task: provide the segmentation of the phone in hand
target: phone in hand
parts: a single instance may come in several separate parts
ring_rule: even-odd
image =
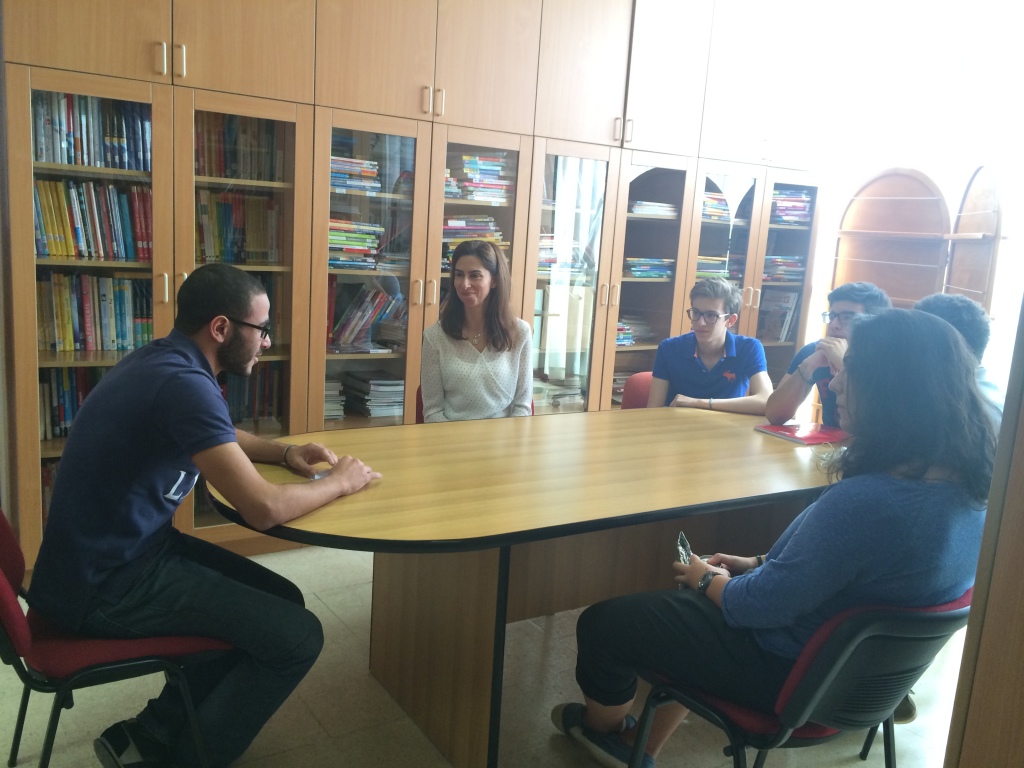
[[[682,531],[680,531],[677,542],[679,561],[684,564],[689,565],[691,560],[692,554],[691,548],[687,539]]]

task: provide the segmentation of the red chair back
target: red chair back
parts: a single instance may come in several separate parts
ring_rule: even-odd
[[[23,553],[5,514],[0,510],[0,565],[4,578],[0,580],[0,620],[15,654],[21,658],[31,649],[32,641],[31,632],[21,605],[18,600],[18,595],[23,583],[25,572],[25,563]],[[8,659],[4,658],[5,663],[11,663]]]
[[[624,386],[621,405],[621,409],[647,408],[652,376],[652,371],[634,373],[626,379]]]

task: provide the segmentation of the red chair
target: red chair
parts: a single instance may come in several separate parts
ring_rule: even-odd
[[[872,736],[880,723],[884,726],[885,758],[886,768],[895,768],[893,712],[953,633],[966,626],[972,589],[955,601],[931,608],[905,609],[878,606],[852,609],[838,615],[818,629],[800,655],[777,699],[774,713],[763,712],[668,682],[655,683],[645,703],[629,768],[640,768],[655,709],[674,700],[727,733],[729,744],[723,752],[732,756],[734,768],[746,768],[746,746],[758,750],[753,768],[762,768],[770,749],[812,746],[849,730],[872,729],[860,755],[865,760]]]
[[[621,409],[647,408],[652,376],[652,371],[633,373],[626,379],[623,390]]]
[[[233,646],[220,640],[197,637],[158,637],[139,639],[104,639],[81,637],[55,627],[30,609],[26,616],[18,600],[19,595],[24,597],[25,560],[19,544],[4,514],[0,510],[0,565],[4,578],[0,578],[0,658],[15,669],[24,686],[8,764],[13,767],[16,763],[31,691],[55,694],[38,764],[42,768],[49,764],[61,710],[73,707],[73,690],[161,672],[176,682],[183,698],[191,731],[203,765],[207,765],[203,742],[187,682],[182,671],[182,660],[200,654],[229,651]]]

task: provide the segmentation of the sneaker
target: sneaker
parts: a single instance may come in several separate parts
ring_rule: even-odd
[[[917,714],[917,708],[915,703],[908,693],[895,708],[893,715],[894,723],[901,724],[905,724],[913,722],[916,718]]]
[[[134,719],[116,723],[105,730],[94,742],[94,751],[103,768],[167,768],[172,765],[168,747],[154,740],[145,733]]]
[[[577,703],[567,703],[556,706],[552,711],[551,718],[554,725],[560,732],[569,736],[578,742],[600,763],[608,768],[627,768],[634,748],[623,740],[620,733],[600,733],[591,729],[584,724],[585,705]],[[650,755],[644,754],[641,764],[643,768],[655,768],[655,761]],[[632,716],[626,715],[624,726],[627,730],[635,727],[636,721]]]

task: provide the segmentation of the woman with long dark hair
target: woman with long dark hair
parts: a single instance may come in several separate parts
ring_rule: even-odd
[[[451,257],[451,288],[441,305],[439,322],[424,332],[421,371],[421,387],[424,421],[433,422],[531,415],[532,398],[531,329],[527,323],[515,317],[510,306],[510,274],[505,254],[496,246],[481,239],[459,243]]]
[[[628,762],[635,723],[627,714],[635,694],[638,669],[651,671],[770,713],[793,663],[817,628],[842,611],[860,605],[930,606],[957,599],[973,584],[994,457],[995,433],[975,381],[976,362],[959,333],[941,319],[918,311],[890,310],[861,319],[853,328],[843,367],[829,386],[836,394],[841,428],[853,435],[847,447],[833,457],[829,470],[835,482],[789,526],[767,554],[750,557],[716,554],[706,562],[674,563],[675,580],[689,589],[624,596],[593,605],[581,615],[577,625],[578,657],[576,673],[586,704],[561,704],[551,713],[556,728],[575,738],[606,766]],[[652,767],[658,751],[688,712],[680,705],[658,708],[644,763]]]

